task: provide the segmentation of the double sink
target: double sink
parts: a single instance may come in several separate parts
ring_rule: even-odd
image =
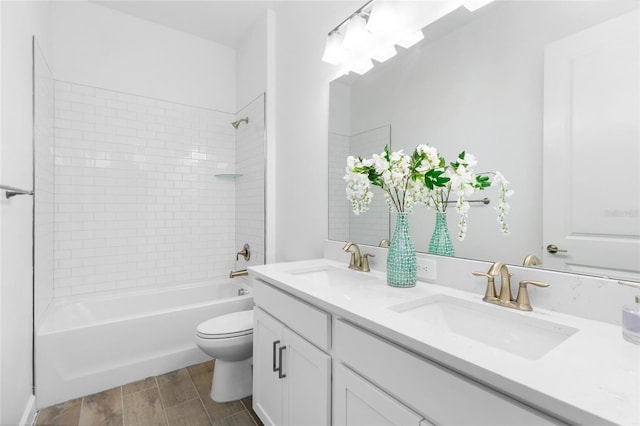
[[[477,301],[445,294],[437,294],[437,286],[433,285],[435,294],[399,303],[394,303],[383,308],[396,314],[405,321],[415,321],[429,328],[465,339],[469,339],[480,344],[531,360],[539,359],[567,340],[580,330],[554,321],[552,315],[547,315],[549,319],[543,319],[526,312],[515,311],[498,306],[484,303],[478,295]],[[316,285],[329,287],[339,291],[350,286],[367,283],[371,285],[378,284],[386,285],[382,274],[364,273],[328,265],[290,271],[294,275]]]

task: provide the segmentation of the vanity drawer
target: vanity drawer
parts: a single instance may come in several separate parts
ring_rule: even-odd
[[[333,353],[336,358],[408,406],[420,413],[429,421],[439,425],[515,425],[558,425],[563,423],[544,414],[475,382],[461,375],[406,350],[394,344],[346,322],[339,320],[335,322],[333,347]]]
[[[307,303],[276,288],[262,280],[256,278],[254,285],[254,298],[255,304],[281,321],[289,328],[293,330],[318,347],[328,353],[330,346],[331,320],[331,315]]]

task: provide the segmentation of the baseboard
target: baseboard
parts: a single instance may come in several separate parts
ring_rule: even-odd
[[[30,395],[24,410],[22,417],[20,421],[20,426],[30,426],[34,425],[36,417],[36,412],[35,397],[34,395]]]

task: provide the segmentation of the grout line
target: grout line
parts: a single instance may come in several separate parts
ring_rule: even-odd
[[[81,399],[80,407],[80,411],[78,419],[78,425],[80,424],[80,420],[82,417],[82,413],[84,406],[85,397],[83,396]]]
[[[203,401],[199,390],[195,385],[192,374],[188,367],[185,367],[186,370],[191,383],[194,388],[196,392],[197,398],[199,401],[209,421],[210,425],[213,425],[214,423],[208,411],[205,406]]]
[[[124,397],[124,393],[123,386],[120,386],[120,390],[121,408],[122,422],[123,426],[126,426],[125,417],[125,412]]]
[[[169,422],[167,412],[166,414],[166,409],[159,386],[157,379],[158,375],[154,376],[153,377],[154,381],[156,385],[156,388],[158,392],[158,398],[159,398],[165,422],[166,425],[169,426]]]

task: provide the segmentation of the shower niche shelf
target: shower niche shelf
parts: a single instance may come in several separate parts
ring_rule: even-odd
[[[214,175],[219,178],[231,179],[235,179],[242,176],[242,174],[234,173],[218,173]]]

